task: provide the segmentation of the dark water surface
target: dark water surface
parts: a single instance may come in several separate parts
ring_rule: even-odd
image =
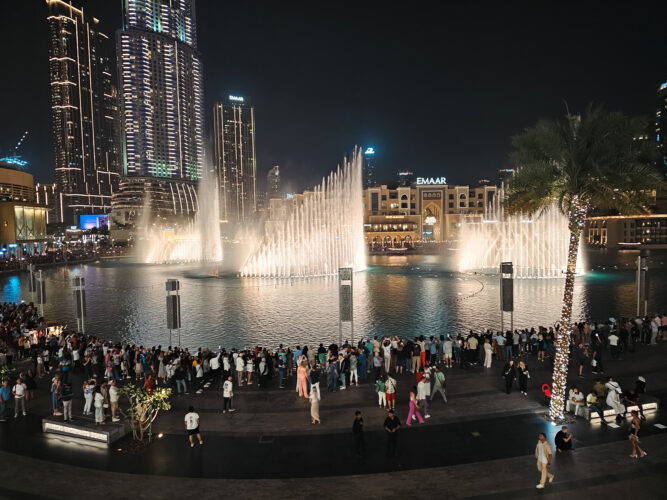
[[[328,342],[338,338],[338,305],[337,278],[317,278],[293,280],[222,278],[207,277],[199,267],[180,265],[142,265],[117,262],[45,269],[47,296],[45,314],[48,320],[76,325],[71,284],[74,276],[85,276],[87,303],[86,331],[109,339],[153,345],[169,343],[169,333],[166,328],[165,279],[176,278],[181,281],[182,317],[181,343],[188,347],[246,346]],[[498,277],[489,275],[463,275],[446,270],[452,264],[447,256],[413,256],[368,257],[368,270],[354,274],[354,337],[393,334],[407,335],[452,333],[467,329],[498,328],[500,323]],[[576,279],[574,317],[597,320],[634,314],[636,306],[635,263],[638,252],[597,251],[586,254],[587,274]],[[553,324],[560,316],[563,279],[515,280],[515,327]],[[650,253],[649,311],[667,312],[667,251]],[[29,300],[27,272],[0,276],[1,301]],[[346,326],[344,337],[349,338],[351,333]]]

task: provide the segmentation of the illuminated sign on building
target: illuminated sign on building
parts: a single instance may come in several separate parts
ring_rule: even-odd
[[[364,155],[374,155],[375,153],[375,151],[373,147],[368,147],[365,151]]]
[[[228,97],[230,101],[240,102],[244,102],[244,98],[240,96],[233,95],[229,95]]]
[[[446,178],[444,177],[432,178],[417,177],[416,182],[417,185],[445,185],[446,183]]]

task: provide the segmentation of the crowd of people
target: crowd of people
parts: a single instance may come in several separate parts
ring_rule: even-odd
[[[118,422],[118,388],[127,381],[141,384],[149,393],[158,385],[172,387],[176,395],[202,392],[206,386],[223,392],[223,412],[234,411],[234,388],[256,385],[261,389],[273,385],[283,389],[293,387],[299,396],[310,400],[312,424],[320,424],[319,405],[323,391],[339,392],[369,381],[375,389],[378,407],[396,411],[397,378],[409,373],[412,378],[405,393],[409,394],[406,426],[430,419],[429,404],[438,394],[447,403],[445,372],[457,366],[466,371],[480,364],[487,370],[497,361],[504,363],[502,375],[508,395],[517,384],[522,395],[527,395],[530,375],[526,362],[552,362],[555,350],[554,343],[558,326],[499,332],[491,331],[409,338],[394,336],[361,340],[354,345],[348,342],[290,347],[281,344],[277,348],[225,349],[214,351],[202,348],[194,352],[177,347],[126,345],[76,333],[57,336],[47,335],[44,323],[33,304],[2,304],[2,334],[6,344],[0,363],[12,364],[15,358],[32,360],[32,366],[11,383],[11,394],[16,399],[15,416],[23,413],[36,388],[36,380],[50,377],[53,414],[72,421],[71,396],[81,390],[85,403],[83,415],[94,415],[97,425],[103,425],[107,417]],[[572,362],[580,375],[590,367],[592,373],[603,373],[603,351],[609,349],[612,358],[617,359],[641,342],[650,345],[667,336],[667,315],[647,318],[624,319],[596,324],[579,323],[572,333]],[[623,392],[611,376],[603,384],[600,380],[586,394],[577,387],[571,387],[566,409],[579,416],[584,406],[598,413],[605,424],[601,401],[615,409],[619,422],[625,415],[626,408],[639,400],[644,392],[642,377],[633,388]],[[84,383],[80,389],[71,386],[70,373],[82,373]]]

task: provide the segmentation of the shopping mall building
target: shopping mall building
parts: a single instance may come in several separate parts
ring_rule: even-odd
[[[430,178],[417,177],[411,184],[394,186],[380,185],[364,189],[364,229],[366,242],[371,249],[379,249],[389,247],[409,247],[422,242],[450,242],[456,239],[458,230],[465,221],[480,222],[487,207],[496,205],[498,190],[496,186],[483,184],[476,187],[466,186],[448,186],[444,177]]]

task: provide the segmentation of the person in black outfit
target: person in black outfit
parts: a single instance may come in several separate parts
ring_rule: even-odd
[[[510,394],[515,379],[517,378],[516,373],[516,369],[514,365],[514,360],[509,360],[505,365],[503,369],[503,377],[505,378],[506,392],[508,394]]]
[[[558,452],[573,450],[572,443],[572,434],[568,433],[568,426],[563,426],[561,430],[556,434],[555,439],[555,444]]]
[[[389,410],[387,418],[385,419],[384,426],[387,436],[387,456],[395,456],[397,443],[398,432],[401,426],[399,420],[395,415],[394,410]]]
[[[520,360],[517,370],[519,383],[520,391],[523,395],[527,395],[527,385],[529,377],[530,377],[528,369],[524,362]]]
[[[365,452],[365,448],[364,431],[363,427],[364,423],[361,411],[357,410],[355,413],[355,417],[352,428],[355,446],[355,451],[358,456],[363,456]]]

